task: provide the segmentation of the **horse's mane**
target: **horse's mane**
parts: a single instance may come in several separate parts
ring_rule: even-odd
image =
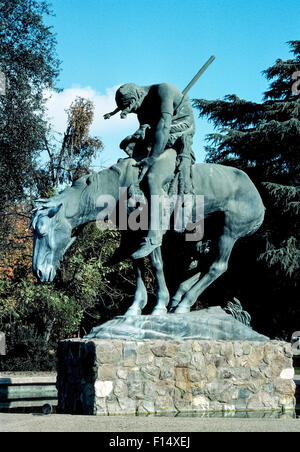
[[[84,187],[80,195],[80,201],[79,201],[83,214],[87,214],[92,211],[96,208],[96,204],[99,194],[103,194],[103,179],[106,175],[110,181],[117,176],[118,180],[121,180],[123,175],[126,170],[128,161],[130,159],[120,159],[117,163],[108,168],[96,173],[93,173],[87,176],[84,182]],[[81,185],[82,183],[79,178],[73,185],[73,187],[77,187],[77,183]]]
[[[101,186],[104,174],[107,173],[117,174],[120,179],[127,167],[129,159],[125,159],[120,159],[117,163],[106,169],[93,173],[85,175],[76,180],[72,185],[67,187],[57,194],[49,198],[43,198],[34,200],[35,208],[31,213],[36,217],[44,212],[46,213],[49,209],[56,207],[60,204],[64,204],[66,208],[68,217],[73,217],[72,206],[70,200],[71,197],[75,198],[78,193],[78,199],[76,205],[76,211],[80,209],[82,217],[86,215],[90,212],[95,209],[97,198],[101,192]]]

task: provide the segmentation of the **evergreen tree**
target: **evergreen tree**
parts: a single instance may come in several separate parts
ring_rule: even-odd
[[[300,166],[299,157],[300,129],[300,94],[295,95],[293,87],[296,83],[292,76],[300,70],[300,41],[291,41],[290,45],[294,54],[295,58],[287,61],[277,60],[275,64],[263,73],[271,82],[269,90],[264,93],[263,104],[244,100],[233,94],[225,96],[225,100],[217,100],[209,101],[201,99],[194,100],[194,106],[200,110],[200,116],[206,116],[219,129],[217,133],[209,134],[208,139],[212,145],[206,147],[208,162],[236,163],[239,167],[245,168],[252,173],[255,180],[262,181],[269,180],[287,185],[299,184],[299,174]]]
[[[278,59],[274,65],[263,72],[270,83],[269,88],[264,94],[262,104],[241,99],[233,94],[225,96],[224,100],[212,100],[194,99],[194,106],[200,110],[200,116],[204,116],[214,123],[216,131],[207,137],[209,144],[206,148],[207,154],[206,162],[219,163],[237,167],[247,172],[261,192],[266,209],[266,218],[263,226],[252,241],[246,239],[246,245],[241,244],[239,249],[244,251],[235,254],[238,261],[246,266],[242,268],[244,274],[235,278],[232,272],[233,283],[240,294],[252,308],[261,313],[260,318],[254,316],[256,323],[271,334],[288,338],[299,326],[294,323],[295,314],[300,315],[296,290],[299,280],[300,253],[299,249],[300,173],[299,149],[300,145],[300,93],[299,89],[300,67],[300,41],[289,41],[293,58],[286,61]],[[248,272],[248,278],[255,278],[255,283],[251,291],[244,275]],[[254,304],[249,298],[249,293],[256,298]],[[253,244],[256,239],[256,248],[254,252]],[[246,290],[240,284],[245,284]]]
[[[35,167],[35,160],[39,152],[43,147],[47,125],[44,119],[44,110],[45,104],[44,93],[45,89],[52,89],[58,73],[59,64],[55,53],[55,39],[50,28],[44,24],[44,16],[51,14],[45,1],[11,0],[9,1],[0,1],[0,69],[1,73],[0,120],[0,216],[5,218],[6,209],[12,202],[24,200],[32,184]]]

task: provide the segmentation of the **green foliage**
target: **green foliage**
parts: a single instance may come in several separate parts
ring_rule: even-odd
[[[7,357],[0,363],[2,370],[51,370],[54,365],[56,345],[58,340],[71,336],[78,331],[83,313],[81,308],[76,302],[75,298],[71,297],[49,285],[42,285],[23,278],[19,280],[13,280],[0,281],[0,330],[6,332],[8,353]]]
[[[22,321],[33,322],[36,326],[37,332],[47,340],[48,340],[51,332],[52,339],[57,338],[68,337],[73,333],[77,331],[82,317],[82,311],[73,297],[69,297],[62,291],[58,291],[49,285],[33,284],[35,283],[26,284],[23,280],[18,287],[19,291],[18,314]]]
[[[271,183],[264,183],[263,187],[266,191],[266,196],[273,209],[268,209],[266,223],[262,231],[266,241],[266,249],[258,258],[266,263],[278,277],[284,275],[290,278],[290,285],[297,285],[299,282],[300,256],[299,243],[299,221],[298,221],[300,209],[300,187],[296,186],[287,186]]]
[[[131,261],[127,260],[111,265],[106,265],[116,251],[120,243],[120,232],[113,230],[107,230],[103,231],[98,229],[96,223],[90,223],[83,229],[74,245],[68,252],[61,266],[61,271],[56,281],[56,287],[65,291],[69,296],[73,296],[81,307],[84,313],[84,317],[81,327],[83,333],[88,332],[90,328],[116,315],[124,314],[130,299],[132,301],[135,288],[135,276]]]
[[[7,352],[7,356],[1,357],[0,364],[0,371],[56,371],[56,358],[57,342],[48,342],[35,331],[33,325],[24,326],[20,324],[15,324],[6,332]]]

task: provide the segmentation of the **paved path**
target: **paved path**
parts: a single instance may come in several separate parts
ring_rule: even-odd
[[[59,415],[55,414],[46,416],[37,414],[8,414],[0,413],[0,432],[105,432],[109,433],[146,432],[172,432],[176,433],[181,432],[185,433],[198,432],[300,432],[300,419],[291,419],[289,414],[287,418],[276,419],[274,418],[250,418],[246,419],[238,418],[230,418],[170,417],[165,416],[159,417],[154,417],[114,416],[108,417]],[[295,376],[296,384],[300,384],[300,374]],[[19,374],[15,373],[8,376],[16,378]],[[31,377],[30,372],[27,377]]]
[[[2,414],[0,416],[0,432],[116,432],[120,433],[131,432],[177,432],[183,432],[187,433],[196,432],[300,432],[300,419],[263,419],[216,418],[156,417],[127,417],[121,416],[109,417],[87,416],[53,415],[15,414]]]

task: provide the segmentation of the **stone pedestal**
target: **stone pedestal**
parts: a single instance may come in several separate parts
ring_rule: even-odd
[[[60,342],[58,357],[58,378],[57,382],[59,413],[105,415],[189,412],[251,410],[291,410],[295,407],[292,355],[290,343],[275,341],[165,340],[152,339],[135,340],[73,339]]]

